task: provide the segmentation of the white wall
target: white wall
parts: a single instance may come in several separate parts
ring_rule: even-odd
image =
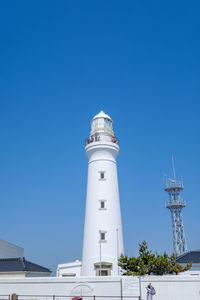
[[[148,276],[141,278],[141,300],[146,300],[146,291],[145,287],[151,282],[154,287],[156,291],[156,295],[153,298],[153,300],[199,300],[200,298],[200,276],[184,275],[169,275],[167,276]]]
[[[96,295],[119,296],[121,293],[121,285],[120,278],[106,277],[97,278],[91,277],[82,277],[60,278],[53,277],[49,278],[36,278],[4,279],[0,279],[0,295],[6,295],[14,293],[21,295],[53,295],[80,296],[80,294],[90,296]],[[38,299],[35,296],[34,299]]]
[[[106,296],[114,296],[109,300],[120,300],[121,290],[122,287],[123,300],[128,300],[127,296],[132,297],[128,299],[134,300],[133,296],[139,296],[141,290],[141,300],[146,300],[146,287],[150,281],[156,290],[156,294],[153,298],[153,300],[200,300],[200,276],[185,275],[171,275],[169,276],[147,276],[139,279],[138,277],[128,277],[124,276],[120,277],[82,277],[60,278],[53,277],[47,278],[26,278],[4,279],[0,278],[0,295],[6,295],[14,293],[21,295],[55,295],[78,296],[82,295],[93,296],[105,296],[100,298],[95,298],[98,300],[106,300]],[[91,298],[83,297],[84,300],[91,300]],[[41,300],[41,298],[34,297],[34,300]],[[68,299],[64,298],[67,300],[72,299],[69,297]],[[113,298],[118,296],[119,298]]]
[[[78,277],[80,276],[82,263],[80,263],[82,262],[78,260],[76,261],[71,263],[67,263],[59,264],[57,268],[57,277],[59,277],[74,276]]]

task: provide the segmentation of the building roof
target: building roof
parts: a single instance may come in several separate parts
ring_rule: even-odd
[[[72,267],[81,266],[82,264],[83,263],[79,260],[75,260],[77,261],[66,263],[57,264],[59,265],[57,266],[61,268],[64,267]]]
[[[93,121],[94,119],[103,118],[104,118],[112,120],[113,119],[109,118],[111,117],[106,114],[101,110],[98,114],[93,117]]]
[[[0,272],[23,272],[21,271],[28,272],[51,272],[49,269],[28,261],[23,257],[24,258],[14,258],[0,259]]]
[[[176,261],[179,263],[190,263],[188,262],[196,263],[200,263],[200,250],[196,250],[194,251],[190,251],[181,255],[178,257],[177,257]]]

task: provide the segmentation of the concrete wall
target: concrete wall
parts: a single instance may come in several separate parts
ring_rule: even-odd
[[[35,297],[38,295],[43,295],[70,296],[67,298],[63,298],[55,297],[60,300],[63,299],[70,300],[74,296],[83,296],[83,300],[89,300],[93,299],[85,296],[97,296],[101,297],[96,300],[106,300],[106,296],[112,296],[111,300],[120,300],[123,293],[123,300],[129,300],[140,299],[136,296],[139,296],[141,290],[141,300],[146,300],[146,287],[150,281],[156,290],[156,294],[153,298],[153,300],[200,300],[200,276],[184,275],[177,276],[175,275],[169,276],[148,276],[140,278],[136,277],[83,277],[61,278],[52,277],[50,278],[26,278],[4,279],[0,278],[0,295],[6,295],[14,293],[21,295],[36,295],[31,298],[27,297],[22,299],[44,300],[43,299],[49,300],[51,297]]]
[[[52,277],[50,278],[32,278],[0,279],[0,295],[6,295],[14,293],[21,295],[63,295],[70,296],[78,296],[83,295],[92,296],[97,295],[101,296],[105,295],[109,296],[120,296],[121,292],[121,283],[120,278],[104,277],[99,278],[89,277],[82,277],[60,278]],[[41,298],[34,297],[34,299],[39,299]],[[84,296],[84,300],[87,298]]]
[[[147,286],[150,281],[154,287],[156,291],[156,295],[153,298],[153,300],[199,300],[200,298],[200,276],[184,275],[170,275],[168,276],[148,276],[141,278],[141,300],[146,300],[146,291],[145,287]]]

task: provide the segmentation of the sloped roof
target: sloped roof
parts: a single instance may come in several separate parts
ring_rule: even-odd
[[[112,120],[109,115],[105,114],[104,111],[101,110],[98,114],[93,117],[93,121],[95,119],[101,118],[104,118]]]
[[[194,251],[190,251],[177,257],[176,261],[179,263],[186,263],[190,262],[195,263],[200,263],[200,250],[196,250]]]
[[[23,257],[24,258],[16,258],[0,259],[0,272],[4,272],[21,271],[40,272],[51,272],[49,269],[28,261]]]

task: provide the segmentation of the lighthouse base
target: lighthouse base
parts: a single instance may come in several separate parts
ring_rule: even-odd
[[[82,262],[78,260],[75,260],[77,261],[67,263],[59,264],[57,268],[57,277],[79,277],[81,276]],[[112,276],[112,267],[113,267],[112,263],[111,263],[103,261],[101,262],[94,263],[94,276]]]

